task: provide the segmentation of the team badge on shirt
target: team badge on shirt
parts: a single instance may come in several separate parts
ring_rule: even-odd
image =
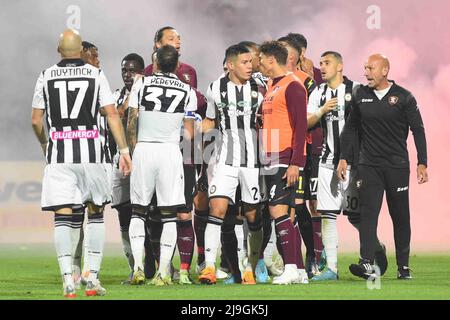
[[[216,190],[216,186],[214,185],[213,184],[210,188],[210,194],[214,194]]]
[[[396,96],[390,96],[388,99],[389,104],[393,106],[394,105],[398,102],[398,97]]]
[[[184,72],[183,77],[187,83],[190,83],[190,75],[186,73],[185,74]]]
[[[257,98],[258,96],[258,92],[254,91],[252,91],[251,94],[252,98]]]
[[[350,100],[351,102],[352,96],[350,93],[348,93],[344,95],[346,96],[344,97],[345,101],[349,102]]]

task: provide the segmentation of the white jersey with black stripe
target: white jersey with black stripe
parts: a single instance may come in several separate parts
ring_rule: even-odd
[[[104,106],[114,104],[109,84],[104,74],[100,69],[84,63],[81,59],[65,59],[43,71],[37,81],[33,98],[32,107],[45,110],[48,130],[49,142],[47,148],[47,163],[103,163],[105,155],[100,134],[100,114],[99,109]]]
[[[242,85],[236,85],[229,79],[228,75],[224,75],[209,85],[207,92],[207,106],[206,117],[210,119],[217,119],[220,126],[221,136],[221,141],[218,145],[219,149],[217,154],[218,158],[218,163],[229,165],[236,167],[244,167],[253,168],[258,166],[258,133],[256,128],[257,114],[260,107],[263,101],[263,95],[264,87],[261,82],[252,78]]]
[[[180,134],[184,118],[195,118],[195,112],[197,108],[197,100],[195,91],[189,85],[184,83],[174,74],[169,74],[157,73],[151,76],[144,77],[136,82],[132,87],[129,100],[129,108],[139,108],[139,117],[138,142],[148,142],[171,143],[180,144]]]
[[[338,101],[338,105],[336,109],[322,116],[321,123],[324,133],[324,138],[322,148],[322,153],[320,157],[320,165],[328,167],[335,167],[340,158],[340,135],[344,127],[347,116],[349,112],[350,102],[352,98],[352,92],[354,88],[360,85],[358,82],[351,81],[344,77],[344,82],[339,85],[336,89],[332,89],[325,83],[322,84],[314,89],[309,98],[307,110],[308,113],[314,113],[320,108],[329,100],[337,97]]]

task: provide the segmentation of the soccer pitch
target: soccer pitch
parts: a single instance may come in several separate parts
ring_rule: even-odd
[[[189,286],[175,285],[164,287],[156,287],[148,284],[140,286],[132,286],[119,284],[128,276],[128,268],[119,245],[107,245],[105,252],[101,274],[102,285],[108,290],[105,297],[84,297],[84,291],[79,290],[77,299],[94,299],[98,300],[113,299],[139,300],[143,299],[158,300],[244,300],[309,300],[322,299],[327,300],[352,299],[450,299],[450,253],[420,253],[411,255],[410,264],[413,271],[413,279],[409,281],[396,280],[395,256],[389,255],[389,268],[381,280],[381,289],[368,290],[366,282],[351,275],[348,270],[348,265],[357,261],[358,254],[354,253],[339,254],[340,280],[332,282],[312,283],[304,285],[277,286],[270,284],[259,284],[250,286],[238,285],[224,285],[220,280],[217,285],[209,286],[197,284]],[[16,245],[0,245],[0,299],[28,299],[43,300],[63,299],[61,282],[55,251],[51,245],[21,247]],[[175,256],[175,266],[178,266],[177,254]]]

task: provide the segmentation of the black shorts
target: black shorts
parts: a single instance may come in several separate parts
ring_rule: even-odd
[[[287,171],[287,167],[277,167],[269,170],[265,168],[263,173],[265,174],[266,178],[267,189],[269,194],[269,205],[274,206],[279,204],[292,206],[294,202],[295,192],[295,187],[287,187],[287,179],[283,177]]]
[[[309,158],[308,159],[307,163],[308,171],[308,179],[309,183],[308,194],[307,200],[317,200],[318,175],[319,167],[319,161],[320,161],[318,156],[313,156]]]
[[[179,207],[177,210],[178,214],[179,213],[191,212],[193,209],[193,200],[196,194],[197,194],[196,179],[196,169],[194,165],[188,165],[184,164],[183,166],[184,172],[184,177],[185,187],[184,191],[185,199],[185,206]]]
[[[308,168],[306,167],[304,168],[300,168],[299,173],[299,175],[295,190],[295,199],[300,199],[305,200],[309,199],[309,177]]]

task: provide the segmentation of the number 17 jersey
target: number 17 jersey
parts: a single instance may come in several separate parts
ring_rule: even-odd
[[[100,136],[100,115],[99,108],[115,103],[107,79],[101,70],[93,66],[86,64],[80,59],[65,59],[58,63],[48,68],[41,73],[37,81],[33,98],[32,107],[45,110],[48,132],[47,163],[102,163],[105,155]]]

